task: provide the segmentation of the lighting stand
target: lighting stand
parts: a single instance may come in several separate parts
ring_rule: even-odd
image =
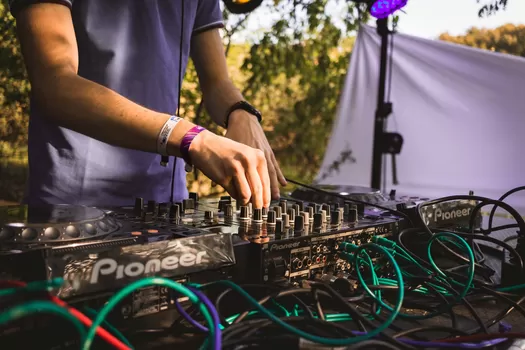
[[[392,112],[392,103],[385,101],[387,78],[387,67],[389,56],[389,36],[394,34],[388,28],[388,18],[377,19],[377,32],[381,38],[379,83],[378,85],[377,108],[375,114],[374,132],[373,141],[373,149],[371,187],[375,189],[381,189],[382,172],[383,162],[383,155],[388,154],[392,155],[393,184],[397,184],[397,179],[395,161],[395,155],[399,154],[401,150],[403,142],[402,135],[395,133],[389,133],[385,132],[387,118]]]

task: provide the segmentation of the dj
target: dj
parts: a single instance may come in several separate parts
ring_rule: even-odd
[[[31,111],[29,130],[29,180],[27,198],[29,204],[58,203],[113,206],[130,205],[135,195],[167,203],[170,199],[173,157],[168,167],[160,165],[161,155],[178,157],[175,169],[173,198],[178,201],[187,196],[185,162],[193,165],[236,198],[246,202],[251,201],[255,207],[269,206],[270,197],[279,197],[279,186],[286,183],[260,124],[260,113],[245,101],[228,76],[224,52],[218,28],[222,27],[222,14],[217,0],[10,0],[11,10],[17,21],[17,29],[32,88]],[[197,71],[206,108],[215,122],[227,128],[225,137],[218,136],[172,114],[177,110],[182,78],[190,53]]]

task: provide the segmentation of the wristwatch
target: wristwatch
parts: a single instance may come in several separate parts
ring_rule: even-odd
[[[260,124],[262,121],[262,114],[257,109],[247,102],[245,101],[239,101],[230,107],[227,112],[224,124],[224,128],[228,128],[228,124],[231,113],[235,111],[240,109],[245,111],[257,117],[257,118]]]

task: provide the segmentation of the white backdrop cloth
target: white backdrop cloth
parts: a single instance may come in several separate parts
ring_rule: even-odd
[[[400,194],[436,197],[452,194],[467,194],[470,189],[479,195],[498,197],[512,187],[525,185],[525,59],[481,50],[435,40],[429,40],[396,33],[394,40],[391,97],[394,112],[388,119],[388,131],[397,131],[405,138],[401,155],[396,156],[399,184],[393,187],[390,156],[386,156],[386,191],[395,187]],[[376,110],[379,69],[380,38],[373,27],[362,26],[357,37],[331,137],[316,182],[321,184],[370,186],[373,137],[374,114]],[[336,171],[329,172],[330,167],[340,156],[341,152],[351,148],[355,162],[346,162]],[[525,204],[525,192],[508,198],[511,204]]]

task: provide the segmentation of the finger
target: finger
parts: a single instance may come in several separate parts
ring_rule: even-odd
[[[279,183],[275,167],[272,161],[270,160],[271,161],[267,161],[268,170],[270,179],[271,191],[271,199],[274,200],[279,200],[280,196]]]
[[[259,175],[261,180],[262,188],[262,193],[263,207],[268,208],[270,204],[272,191],[271,190],[270,170],[268,165],[269,163],[267,160],[265,153],[261,152],[258,155],[258,161],[257,166]]]
[[[254,162],[253,158],[246,169],[246,174],[249,185],[250,183],[251,195],[251,200],[253,205],[255,209],[263,208],[263,188],[257,165],[258,164]]]
[[[240,164],[234,168],[235,173],[232,177],[232,181],[234,186],[237,193],[236,200],[240,201],[242,205],[246,205],[250,200],[252,196],[252,191],[250,187],[250,184],[245,174],[244,167]]]
[[[279,182],[282,186],[286,186],[287,184],[287,183],[286,179],[282,173],[274,154],[272,151],[271,157],[273,165],[274,165]]]

